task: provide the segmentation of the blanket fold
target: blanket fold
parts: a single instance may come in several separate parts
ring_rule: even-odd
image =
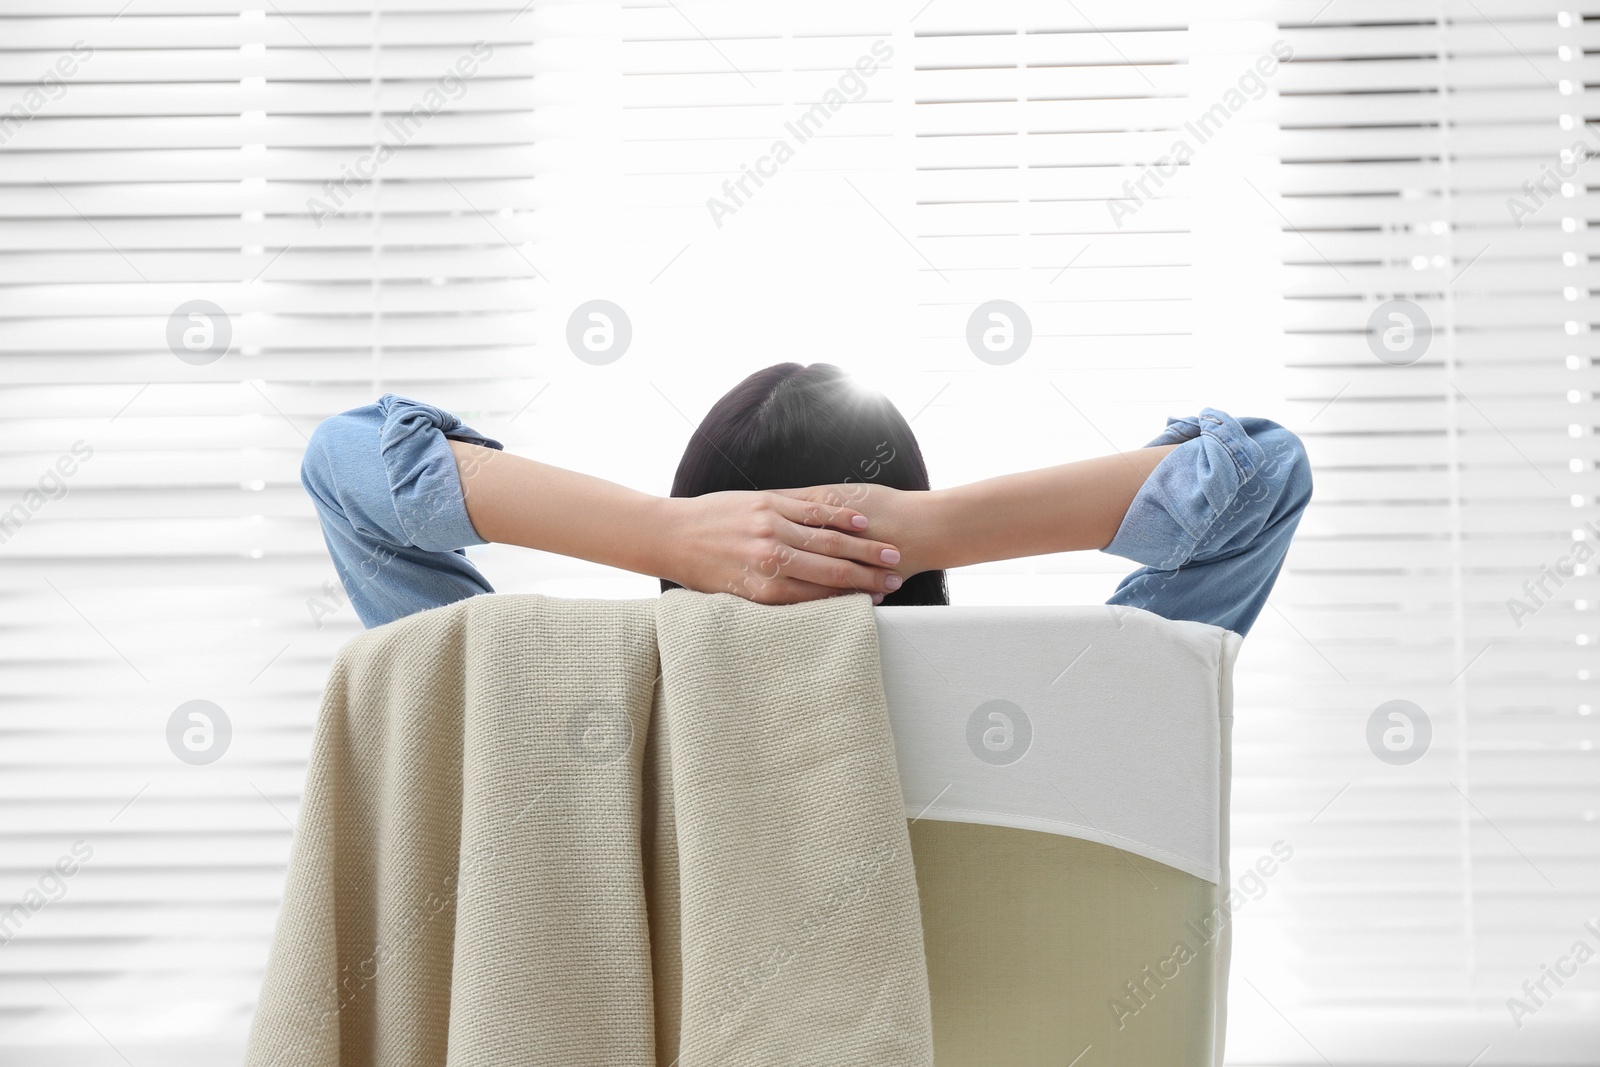
[[[354,639],[337,657],[319,715],[285,896],[247,1053],[247,1067],[463,1067],[494,1064],[641,1067],[811,1063],[932,1064],[931,1025],[918,900],[868,598],[861,595],[775,609],[733,598],[674,591],[654,601],[582,601],[511,595],[473,598],[384,626]]]

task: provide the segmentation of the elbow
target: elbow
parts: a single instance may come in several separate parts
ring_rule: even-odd
[[[351,464],[360,462],[363,457],[376,457],[382,417],[374,404],[330,416],[319,423],[310,435],[300,468],[300,480],[307,492],[325,501],[335,501],[338,496],[338,474],[341,469],[348,471]]]
[[[1309,503],[1313,492],[1313,481],[1311,463],[1304,443],[1298,435],[1277,423],[1263,422],[1261,429],[1251,435],[1264,451],[1260,471],[1278,485],[1281,505],[1299,512]]]
[[[343,434],[342,420],[347,419],[347,413],[326,418],[316,426],[309,438],[300,466],[300,481],[305,490],[314,496],[329,500],[333,495],[335,484],[336,457],[338,453],[338,440]]]
[[[333,466],[328,447],[329,434],[328,425],[338,415],[320,422],[310,435],[300,466],[300,480],[303,487],[310,495],[326,498],[332,483]]]

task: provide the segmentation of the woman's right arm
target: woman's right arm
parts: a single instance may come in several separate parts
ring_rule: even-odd
[[[1132,502],[1152,472],[1177,445],[1163,445],[992,478],[958,487],[920,492],[900,491],[869,483],[783,490],[797,499],[833,502],[846,500],[873,513],[876,525],[901,546],[905,556],[898,570],[905,575],[1049,553],[1105,548],[1114,538]]]
[[[875,533],[894,541],[903,553],[902,574],[1047,553],[1098,549],[1142,564],[1119,585],[1110,602],[1176,618],[1211,623],[1244,635],[1265,605],[1312,490],[1311,466],[1298,436],[1276,423],[1205,408],[1196,416],[1168,420],[1167,428],[1145,448],[930,492],[905,492],[867,483],[784,490],[795,498],[831,502],[846,501],[872,514]]]

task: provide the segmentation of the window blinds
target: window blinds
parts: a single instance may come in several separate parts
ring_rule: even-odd
[[[535,95],[531,13],[509,0],[374,5],[364,0],[10,0],[0,8],[0,382],[5,399],[0,554],[6,612],[0,899],[0,943],[0,1063],[237,1063],[266,958],[319,690],[333,651],[356,630],[296,476],[306,436],[320,418],[389,390],[436,396],[445,405],[527,400],[536,273],[528,253]]]
[[[1594,143],[1586,97],[1597,10],[1580,5],[1500,2],[1278,4],[1272,13],[1296,57],[1278,76],[1273,153],[1252,178],[1274,229],[1289,421],[1309,444],[1318,491],[1271,615],[1277,624],[1242,656],[1235,803],[1236,865],[1278,833],[1297,847],[1282,879],[1238,917],[1243,966],[1232,985],[1230,1045],[1242,1062],[1589,1063],[1600,1048],[1600,967],[1578,965],[1574,946],[1600,947],[1593,925],[1600,894],[1593,562],[1597,489],[1587,186],[1581,143]],[[1369,743],[1369,721],[1392,700],[1413,704],[1414,746],[1432,729],[1421,759]]]
[[[1579,1063],[1595,1046],[1595,962],[1515,1026],[1504,1001],[1569,951],[1596,899],[1590,570],[1569,580],[1517,629],[1504,602],[1568,554],[1596,497],[1581,172],[1517,225],[1505,200],[1582,135],[1585,16],[1527,4],[1221,3],[554,3],[178,2],[7,4],[3,86],[28,117],[0,127],[0,350],[4,355],[6,506],[45,482],[40,507],[0,547],[8,603],[3,901],[51,897],[0,950],[0,1047],[7,1062],[78,1063],[92,1053],[209,1064],[237,1060],[265,959],[319,691],[334,650],[356,632],[295,473],[316,420],[390,390],[432,399],[517,450],[660,493],[704,408],[749,370],[784,360],[838,362],[890,394],[920,434],[936,485],[1136,446],[1200,404],[1274,416],[1304,436],[1318,465],[1317,498],[1270,607],[1240,658],[1233,865],[1241,875],[1229,1049],[1238,1063],[1471,1062]],[[1093,602],[1109,593],[1122,563],[1093,553],[989,565],[951,577],[960,603]],[[654,582],[533,553],[482,549],[475,556],[501,590],[650,596]],[[1373,711],[1396,699],[1424,709],[1433,734],[1422,760],[1384,763],[1366,740]],[[633,339],[615,362],[585,359],[568,344],[568,324],[597,299],[621,310]],[[1430,349],[1409,366],[1367,322],[1395,298],[1424,310]],[[1280,841],[1294,853],[1270,879],[1241,880]]]

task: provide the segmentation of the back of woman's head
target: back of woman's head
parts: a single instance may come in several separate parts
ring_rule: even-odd
[[[886,397],[860,387],[835,365],[784,363],[756,372],[734,387],[712,407],[685,449],[671,491],[676,498],[731,490],[768,490],[841,483],[872,483],[902,490],[925,491],[931,488],[921,451],[906,420]],[[948,604],[944,571],[928,571],[913,576],[882,602],[887,605]],[[676,585],[662,581],[663,591]]]

